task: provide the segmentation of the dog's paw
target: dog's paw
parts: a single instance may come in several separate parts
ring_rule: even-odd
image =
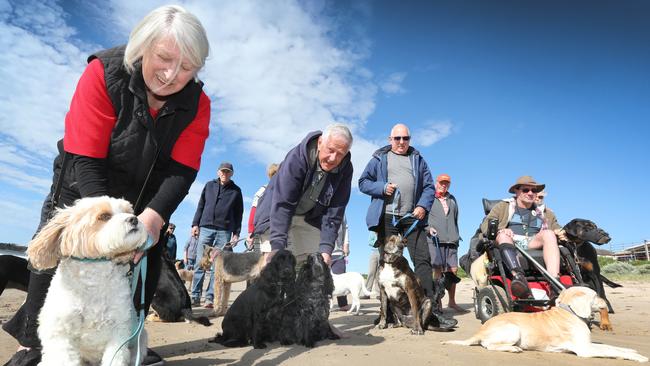
[[[387,328],[387,324],[385,322],[383,322],[378,323],[375,327],[375,328],[380,329],[385,329]]]
[[[254,348],[257,349],[262,349],[267,348],[267,345],[265,343],[261,342],[260,343],[254,344],[253,345]]]
[[[421,329],[411,329],[410,333],[413,335],[424,335],[424,331]]]
[[[611,323],[607,323],[601,322],[599,326],[600,329],[604,331],[613,331],[613,327],[612,327]]]

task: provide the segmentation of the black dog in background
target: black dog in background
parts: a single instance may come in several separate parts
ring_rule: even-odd
[[[281,324],[274,324],[280,327],[280,343],[284,345],[299,344],[312,348],[318,341],[325,339],[333,340],[341,338],[334,333],[329,323],[330,300],[334,287],[330,269],[323,259],[320,253],[309,254],[307,259],[300,269],[295,285],[287,296],[285,307],[283,311]]]
[[[30,272],[27,267],[27,260],[18,256],[10,255],[0,255],[0,296],[6,288],[12,288],[24,291],[27,291],[28,283],[29,285]]]
[[[147,318],[154,321],[176,322],[184,318],[188,321],[193,321],[206,326],[212,325],[206,316],[195,317],[192,312],[191,305],[191,300],[184,283],[181,279],[175,267],[175,263],[163,251],[162,256],[161,271],[158,283],[151,306],[155,313]]]
[[[611,303],[606,297],[603,285],[604,282],[612,288],[621,287],[621,285],[610,280],[603,276],[598,261],[598,255],[592,244],[600,245],[608,243],[611,239],[608,233],[599,227],[592,221],[584,219],[573,219],[563,227],[569,240],[561,244],[574,250],[578,258],[581,276],[585,285],[597,292],[598,296],[604,299],[607,303],[609,313],[614,313]]]
[[[254,348],[266,348],[265,342],[276,341],[285,302],[285,296],[295,285],[295,272],[296,260],[292,253],[286,250],[279,250],[261,272],[259,277],[238,296],[232,305],[227,311],[222,322],[222,333],[217,335],[211,342],[219,343],[227,347],[240,347],[247,346],[252,343]],[[329,310],[329,301],[327,305]]]

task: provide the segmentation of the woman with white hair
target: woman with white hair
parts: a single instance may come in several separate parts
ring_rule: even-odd
[[[97,52],[88,58],[88,65],[80,78],[65,120],[65,135],[58,144],[59,156],[55,159],[52,188],[43,205],[39,229],[44,226],[56,208],[74,204],[75,200],[85,197],[106,195],[128,199],[156,245],[151,248],[145,290],[145,314],[151,302],[161,268],[161,253],[166,243],[157,243],[172,214],[186,195],[199,170],[201,157],[208,134],[210,114],[210,100],[203,91],[197,73],[204,65],[210,49],[206,33],[197,17],[178,6],[163,6],[146,15],[132,31],[127,45]],[[29,365],[38,363],[40,356],[40,342],[37,335],[37,317],[42,305],[55,269],[44,272],[32,271],[26,302],[3,328],[19,342],[21,346],[8,365]],[[150,351],[143,365],[162,365],[165,361]]]

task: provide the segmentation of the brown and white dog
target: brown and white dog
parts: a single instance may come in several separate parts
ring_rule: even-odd
[[[253,280],[259,276],[265,264],[264,256],[258,252],[250,252],[238,253],[227,251],[223,251],[216,248],[206,247],[204,251],[204,256],[201,260],[200,264],[204,269],[209,268],[213,262],[215,274],[214,278],[215,298],[214,316],[223,316],[226,312],[228,306],[231,284],[237,282]]]
[[[423,335],[431,316],[432,306],[431,299],[425,296],[424,292],[415,274],[402,254],[405,244],[401,236],[392,235],[386,242],[383,248],[382,259],[379,270],[380,300],[381,298],[380,315],[377,326],[380,330],[392,326],[405,326],[411,329],[412,334]],[[391,312],[393,319],[389,319]]]
[[[591,288],[575,286],[562,291],[556,301],[557,306],[543,312],[531,313],[510,312],[501,314],[485,322],[476,334],[465,340],[458,340],[442,342],[442,344],[468,345],[480,345],[489,350],[508,352],[520,352],[524,350],[535,350],[545,352],[571,352],[580,357],[597,357],[626,359],[641,362],[647,362],[648,358],[631,349],[602,344],[592,343],[590,330],[587,324],[593,313],[607,308],[606,302],[595,293]]]

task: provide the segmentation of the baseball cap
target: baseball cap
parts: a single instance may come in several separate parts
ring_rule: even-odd
[[[447,174],[441,174],[437,176],[436,180],[437,182],[446,181],[451,183],[451,179],[449,175]]]
[[[218,170],[225,170],[234,171],[233,166],[231,163],[227,162],[222,162],[220,165]]]

